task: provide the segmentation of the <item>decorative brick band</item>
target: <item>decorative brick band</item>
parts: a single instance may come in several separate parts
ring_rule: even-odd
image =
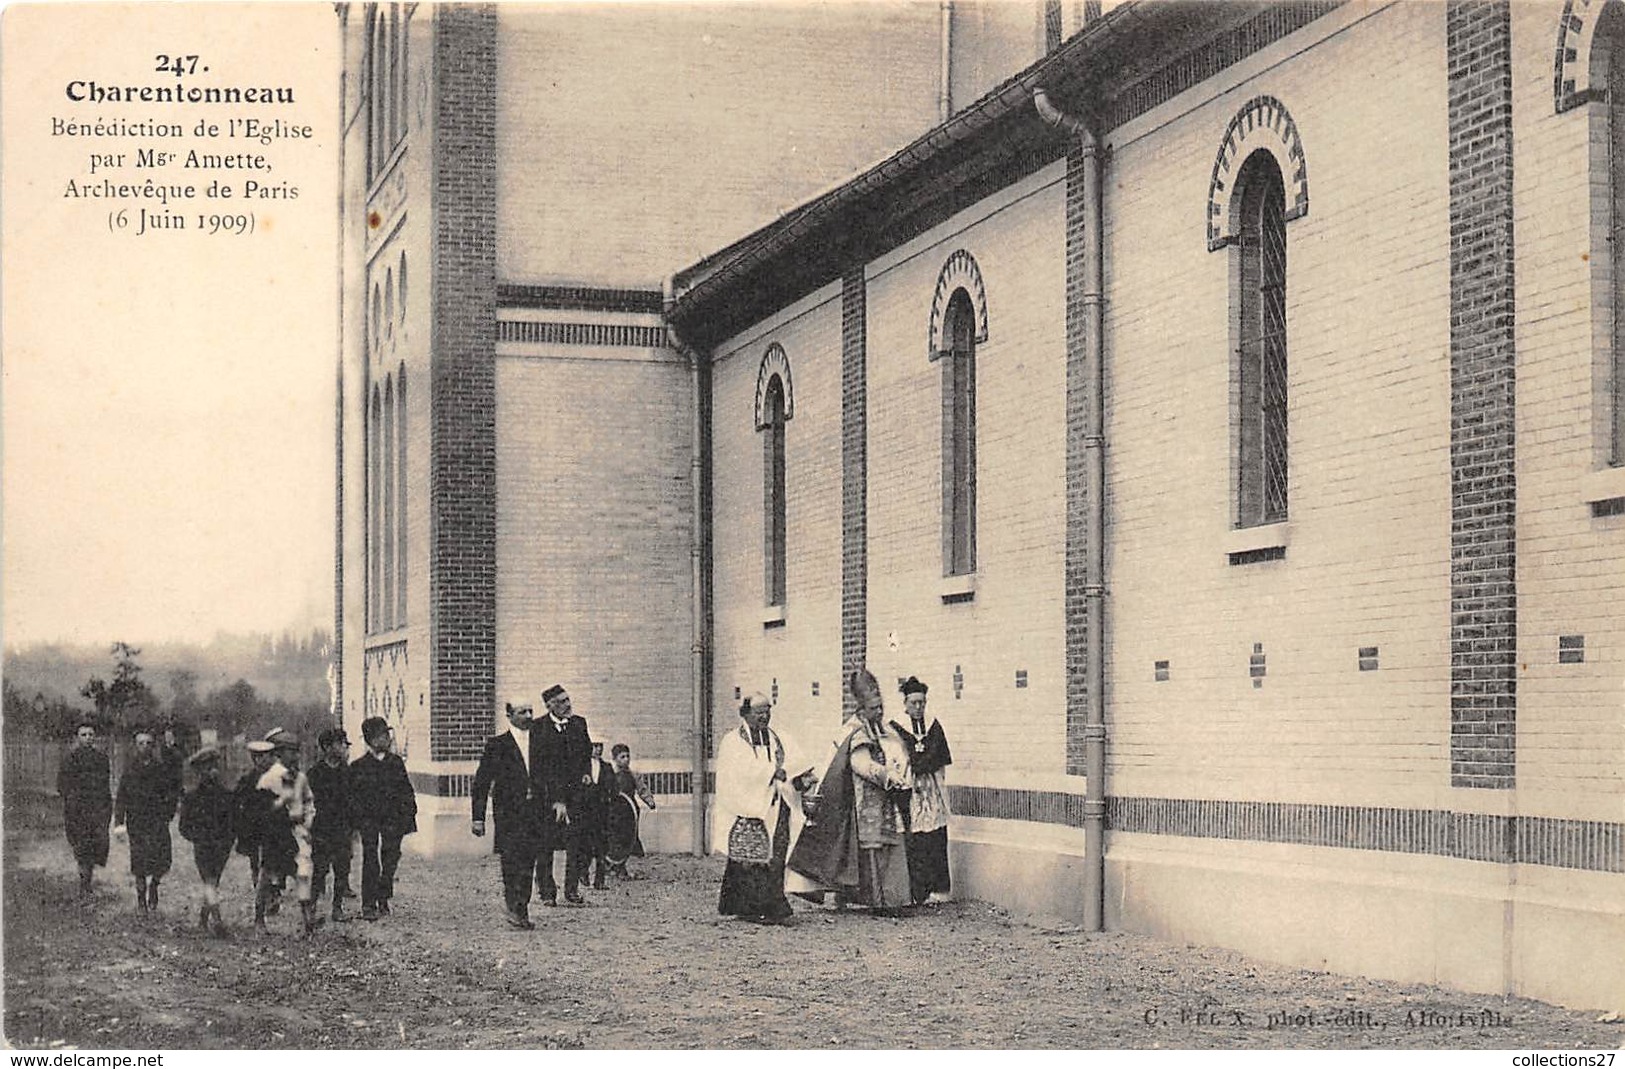
[[[664,348],[666,344],[665,327],[592,323],[561,323],[502,320],[497,323],[496,341],[503,342],[597,346],[613,347]]]
[[[985,343],[989,336],[987,301],[985,287],[979,266],[972,255],[965,249],[958,249],[947,258],[939,274],[933,298],[929,323],[927,361],[935,362],[950,343],[942,336],[942,327],[950,298],[959,289],[965,289],[970,299],[975,321],[973,341],[978,344]]]
[[[1535,817],[1514,817],[1435,810],[1271,802],[1119,797],[1107,799],[1106,827],[1111,831],[1210,839],[1224,839],[1429,855],[1506,864],[1526,864],[1604,872],[1625,872],[1625,824]],[[1083,796],[1073,793],[954,785],[949,787],[951,809],[960,816],[1083,827]]]
[[[867,660],[867,444],[866,281],[861,264],[844,274],[842,293],[842,599],[841,634],[843,711],[855,712],[855,704],[843,678]]]
[[[778,342],[773,342],[768,347],[759,366],[754,409],[754,430],[759,431],[767,429],[769,425],[766,403],[766,397],[770,381],[775,377],[779,378],[783,396],[783,417],[786,422],[794,418],[794,390],[790,364],[786,352]]]
[[[1088,662],[1087,579],[1089,480],[1086,464],[1086,447],[1090,398],[1087,349],[1089,317],[1086,270],[1087,244],[1084,168],[1089,165],[1075,144],[1067,154],[1065,225],[1066,257],[1066,412],[1064,598],[1066,683],[1065,770],[1070,775],[1084,774],[1084,735],[1088,712],[1087,666]]]
[[[1318,0],[1314,2],[1269,3],[1260,14],[1185,54],[1116,95],[1108,107],[1103,128],[1109,130],[1129,121],[1223,71],[1232,65],[1341,6],[1344,0]]]
[[[1232,118],[1221,140],[1210,178],[1206,227],[1208,251],[1213,252],[1239,243],[1240,235],[1235,232],[1235,215],[1231,208],[1238,173],[1254,151],[1263,150],[1273,154],[1285,182],[1288,204],[1283,216],[1283,222],[1290,222],[1308,215],[1309,195],[1306,158],[1299,129],[1285,105],[1274,96],[1260,95],[1247,102]]]
[[[496,339],[496,13],[493,5],[447,5],[435,11],[434,26],[433,266],[430,407],[430,755],[433,760],[477,759],[490,730],[495,707],[496,525],[495,343]]]
[[[1592,86],[1590,64],[1592,43],[1598,20],[1602,13],[1603,3],[1590,0],[1565,0],[1559,20],[1554,60],[1554,110],[1559,114],[1590,102],[1607,99],[1607,86]]]
[[[663,311],[663,296],[660,290],[505,284],[497,286],[497,302],[500,307],[520,307],[540,309],[658,314]]]
[[[471,797],[473,775],[468,773],[446,774],[409,770],[408,777],[416,793],[436,797]],[[644,778],[652,793],[658,796],[688,796],[691,792],[692,774],[688,771],[644,773]],[[713,789],[713,774],[707,771],[706,777],[707,793]]]
[[[1507,789],[1515,783],[1516,647],[1515,512],[1513,140],[1510,6],[1484,0],[1450,0],[1446,8],[1449,133],[1449,180],[1451,323],[1451,780],[1452,786]]]

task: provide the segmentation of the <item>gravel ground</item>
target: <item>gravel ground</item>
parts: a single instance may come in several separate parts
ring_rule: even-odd
[[[980,902],[952,903],[897,920],[798,905],[792,928],[762,927],[716,917],[720,861],[668,855],[633,862],[642,878],[588,894],[585,907],[533,908],[536,932],[511,931],[502,921],[496,859],[403,860],[391,917],[326,926],[308,940],[295,935],[297,909],[284,909],[265,939],[252,935],[246,862],[234,858],[224,880],[231,937],[219,941],[195,931],[197,882],[188,847],[179,840],[159,918],[138,921],[126,879],[127,854],[117,843],[90,905],[77,903],[71,857],[59,833],[22,828],[8,805],[4,874],[5,1037],[13,1046],[121,1049],[274,1048],[1204,1048],[1615,1049],[1625,1042],[1625,1024],[1536,1002],[1278,967],[1223,950],[1021,920]],[[867,1010],[851,1012],[859,991]]]

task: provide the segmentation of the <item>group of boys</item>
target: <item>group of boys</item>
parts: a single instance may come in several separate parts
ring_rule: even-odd
[[[554,874],[554,854],[565,850],[564,898],[568,904],[584,904],[581,887],[592,868],[592,888],[604,889],[607,868],[626,878],[626,858],[643,853],[637,834],[637,803],[654,809],[654,797],[629,768],[630,750],[622,743],[613,748],[614,766],[602,760],[603,743],[591,741],[585,718],[573,714],[569,697],[562,686],[554,685],[541,694],[547,716],[537,719],[530,703],[506,704],[509,728],[487,740],[472,786],[472,835],[484,837],[488,800],[495,819],[493,850],[499,855],[507,925],[519,929],[536,928],[528,913],[533,883],[544,906],[557,905],[558,889]]]
[[[179,804],[179,833],[191,843],[202,886],[199,927],[224,936],[220,881],[234,851],[248,858],[254,894],[254,926],[263,934],[292,877],[303,931],[310,934],[327,920],[316,908],[332,876],[331,920],[346,922],[354,842],[360,843],[362,920],[388,917],[403,836],[416,831],[416,799],[404,763],[392,750],[392,729],[378,716],[361,723],[366,753],[350,762],[350,739],[341,727],[320,732],[315,767],[303,771],[299,738],[279,727],[246,745],[252,765],[231,788],[224,783],[222,753],[207,745],[187,758],[197,785],[182,795],[182,761],[173,745],[160,749],[151,731],[136,731],[133,760],[119,781],[116,803],[109,796],[109,762],[95,747],[95,727],[82,724],[63,762],[59,783],[67,833],[80,868],[82,896],[90,893],[92,869],[107,862],[109,819],[128,840],[138,908],[144,916],[158,909],[158,883],[172,865],[169,826]],[[603,890],[609,871],[628,879],[627,859],[644,854],[638,834],[638,805],[655,808],[654,795],[630,767],[630,750],[624,743],[613,747],[614,765],[603,760],[603,744],[591,740],[585,719],[574,714],[563,686],[543,692],[547,715],[537,721],[529,704],[507,705],[509,729],[488,740],[472,785],[473,835],[483,837],[488,800],[495,816],[494,852],[500,855],[508,925],[532,930],[528,909],[534,883],[545,906],[557,905],[554,854],[565,851],[564,900],[581,905],[583,884]]]
[[[81,724],[63,763],[59,782],[68,837],[79,866],[81,896],[90,895],[92,868],[106,863],[109,818],[117,835],[128,837],[138,910],[144,916],[157,910],[159,882],[172,865],[169,825],[179,804],[179,831],[191,844],[204,891],[198,925],[217,935],[225,934],[219,881],[234,851],[248,858],[255,893],[254,925],[262,934],[292,876],[306,934],[325,922],[315,906],[333,876],[331,918],[346,921],[344,899],[351,896],[352,840],[359,840],[362,854],[362,918],[370,921],[389,914],[402,837],[416,830],[416,798],[403,762],[392,750],[392,730],[383,718],[371,717],[361,724],[367,751],[353,763],[348,760],[349,737],[338,727],[320,733],[318,761],[308,774],[301,769],[300,739],[279,727],[247,745],[252,766],[231,789],[224,784],[221,751],[206,745],[185,761],[195,771],[196,787],[182,796],[181,760],[173,745],[160,750],[151,731],[134,733],[134,757],[120,780],[114,805],[107,806],[109,770],[106,757],[94,748],[95,727]]]

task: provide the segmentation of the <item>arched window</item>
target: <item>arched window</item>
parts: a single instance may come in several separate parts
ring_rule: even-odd
[[[368,630],[373,633],[381,628],[381,579],[382,507],[380,491],[380,434],[382,418],[381,392],[375,384],[372,394],[368,433],[368,469],[367,492],[368,544]]]
[[[397,126],[396,141],[404,137],[407,131],[407,25],[409,14],[402,8],[395,8],[400,12],[397,22],[393,63],[395,75],[395,85]]]
[[[370,32],[368,124],[370,139],[369,155],[370,167],[369,179],[374,178],[381,172],[388,153],[388,115],[384,92],[388,71],[385,21],[381,12],[375,12]]]
[[[1237,461],[1237,503],[1235,526],[1241,528],[1284,521],[1288,514],[1288,473],[1285,190],[1279,165],[1271,152],[1259,149],[1250,155],[1241,168],[1234,197],[1237,275],[1233,309],[1236,343],[1234,432]]]
[[[775,342],[768,347],[759,366],[755,402],[755,428],[763,434],[763,522],[764,600],[768,606],[785,606],[787,591],[787,543],[786,438],[787,424],[794,416],[794,391],[790,365],[783,347]]]
[[[408,291],[407,282],[407,259],[405,251],[400,254],[398,277],[398,304],[397,313],[400,324],[405,326]]]
[[[408,517],[407,512],[408,489],[407,472],[407,390],[405,365],[403,361],[398,368],[398,386],[396,394],[397,417],[395,430],[397,442],[396,457],[396,517],[397,531],[395,545],[397,567],[396,590],[396,624],[403,627],[407,621],[407,594],[409,567],[407,548]]]
[[[385,46],[388,59],[385,72],[386,82],[383,88],[388,109],[387,144],[391,150],[398,141],[401,127],[398,59],[399,25],[399,5],[390,4],[388,14],[387,35]]]
[[[407,91],[406,63],[407,15],[398,4],[375,6],[370,10],[366,41],[365,81],[366,91],[367,171],[369,182],[378,177],[393,151],[405,135],[407,123],[406,95]]]
[[[381,627],[386,630],[394,627],[396,561],[395,552],[396,519],[395,514],[395,401],[392,380],[386,380],[383,402],[382,461],[381,487],[383,500],[382,521],[382,600]]]
[[[1605,265],[1611,277],[1608,296],[1613,310],[1612,323],[1597,377],[1598,389],[1606,429],[1606,453],[1609,466],[1625,466],[1625,13],[1618,4],[1608,4],[1600,13],[1591,48],[1591,86],[1606,86],[1605,102],[1593,106],[1606,108],[1606,203],[1599,205],[1607,248],[1597,250],[1600,268]]]
[[[781,606],[786,602],[787,551],[786,451],[786,411],[784,385],[781,377],[775,374],[769,379],[763,404],[764,436],[764,580],[765,599],[768,605]]]
[[[956,289],[948,301],[941,337],[944,346],[939,355],[942,371],[942,489],[943,569],[945,576],[968,575],[976,571],[976,314],[970,296],[964,288]]]

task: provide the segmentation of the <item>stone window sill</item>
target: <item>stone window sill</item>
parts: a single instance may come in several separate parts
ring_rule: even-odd
[[[787,620],[786,606],[782,604],[765,606],[762,612],[762,623],[764,628],[784,627]]]
[[[970,601],[974,599],[976,588],[976,577],[974,573],[945,576],[939,582],[939,597],[944,604]]]
[[[1593,504],[1618,499],[1625,498],[1625,466],[1605,468],[1585,474],[1581,479],[1581,493],[1584,501]]]
[[[1253,554],[1268,550],[1285,549],[1290,544],[1290,523],[1282,522],[1232,529],[1225,532],[1224,551],[1229,555]]]

